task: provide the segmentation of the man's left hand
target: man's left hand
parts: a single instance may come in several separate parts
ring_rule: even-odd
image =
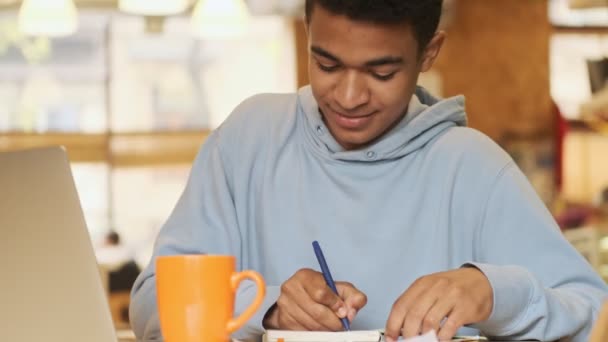
[[[387,322],[385,333],[388,341],[395,341],[400,335],[407,338],[419,335],[434,329],[438,334],[439,340],[450,340],[463,325],[480,322],[489,318],[493,307],[493,290],[486,276],[479,269],[472,267],[465,267],[459,269],[427,275],[416,280],[394,303]]]

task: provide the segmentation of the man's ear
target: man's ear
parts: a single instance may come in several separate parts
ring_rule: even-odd
[[[438,56],[447,34],[443,31],[438,31],[427,45],[423,52],[421,68],[420,72],[425,72],[429,70],[433,65],[435,61]]]

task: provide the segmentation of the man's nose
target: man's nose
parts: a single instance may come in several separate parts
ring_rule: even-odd
[[[367,103],[370,98],[370,93],[366,83],[365,76],[360,74],[358,71],[348,71],[343,75],[335,89],[335,95],[334,93],[335,101],[345,110],[353,110]]]

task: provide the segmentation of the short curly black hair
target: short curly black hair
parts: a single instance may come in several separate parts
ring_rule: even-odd
[[[438,27],[441,16],[443,0],[306,0],[305,7],[306,21],[309,22],[315,5],[319,5],[330,12],[340,15],[344,15],[353,20],[372,22],[382,24],[393,24],[406,23],[411,25],[418,43],[419,50],[423,50],[433,37]]]

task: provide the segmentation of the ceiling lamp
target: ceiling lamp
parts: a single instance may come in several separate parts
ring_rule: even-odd
[[[124,12],[132,14],[148,16],[165,16],[178,14],[183,12],[190,6],[190,0],[119,0],[119,9]]]
[[[24,0],[19,10],[18,17],[18,25],[19,29],[23,34],[31,36],[41,36],[54,37],[70,35],[76,32],[78,24],[77,10],[72,0]]]
[[[249,15],[248,9],[243,0],[199,0],[194,9],[191,20],[193,30],[196,35],[202,38],[221,39],[233,38],[244,35],[247,30]]]

